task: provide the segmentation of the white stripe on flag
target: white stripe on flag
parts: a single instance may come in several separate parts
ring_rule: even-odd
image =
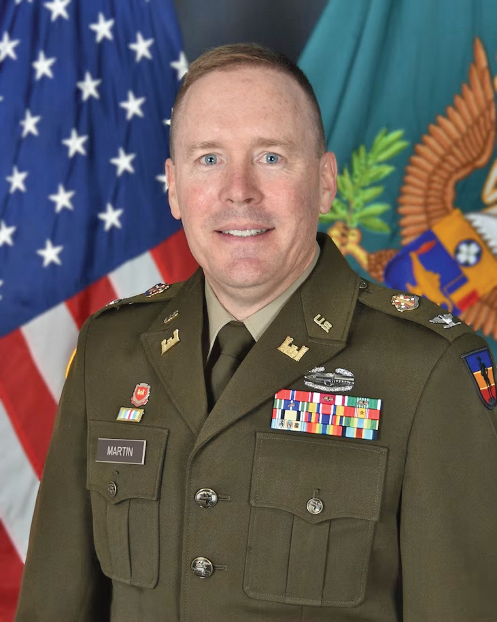
[[[162,276],[151,254],[147,252],[125,263],[118,268],[107,275],[112,285],[120,298],[124,298],[136,295],[142,293],[157,283],[162,282]]]
[[[78,335],[78,328],[71,314],[65,304],[60,304],[35,318],[23,326],[21,330],[30,350],[35,363],[40,373],[57,403],[59,401],[65,378],[65,372],[72,353],[76,346]]]
[[[0,402],[0,517],[13,544],[23,562],[26,557],[30,527],[39,485],[38,479],[18,439],[2,402]]]

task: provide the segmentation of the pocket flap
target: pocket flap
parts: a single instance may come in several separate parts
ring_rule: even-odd
[[[157,500],[159,496],[161,477],[169,430],[161,428],[128,423],[101,421],[89,421],[89,447],[87,481],[87,488],[103,495],[109,503],[115,504],[126,499],[135,498]],[[117,462],[97,462],[97,451],[98,439],[129,440],[145,441],[145,452],[143,464],[134,464]],[[109,460],[122,458],[109,456]]]
[[[334,518],[347,517],[377,521],[379,517],[381,498],[386,467],[387,449],[383,447],[365,445],[351,442],[300,436],[293,438],[286,434],[257,433],[256,448],[252,477],[251,502],[253,506],[285,510],[311,523],[317,523]],[[323,509],[314,515],[307,510],[307,503],[314,496],[323,502]]]

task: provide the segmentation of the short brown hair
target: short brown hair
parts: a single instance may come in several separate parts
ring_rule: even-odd
[[[278,53],[257,44],[248,43],[223,45],[209,50],[196,59],[190,66],[178,91],[173,108],[170,127],[170,150],[171,158],[174,159],[174,139],[178,113],[186,93],[192,84],[204,76],[214,71],[229,71],[241,66],[255,66],[275,70],[286,74],[295,80],[303,90],[311,107],[311,113],[315,124],[317,139],[317,151],[320,156],[325,150],[325,134],[319,105],[313,89],[308,79],[302,70],[292,61],[282,53]]]

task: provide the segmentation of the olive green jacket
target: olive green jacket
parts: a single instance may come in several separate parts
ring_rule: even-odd
[[[77,354],[64,389],[35,512],[16,622],[252,621],[484,622],[497,621],[497,411],[485,406],[462,355],[486,346],[464,323],[450,328],[428,321],[444,311],[423,298],[418,309],[400,313],[391,303],[393,291],[360,281],[328,238],[319,238],[323,249],[315,269],[254,346],[211,412],[207,412],[202,344],[204,285],[201,270],[186,282],[151,297],[141,296],[112,304],[89,319],[81,331]],[[378,439],[366,440],[271,428],[274,394],[284,388],[309,391],[303,377],[319,365],[327,372],[345,368],[356,380],[350,395],[382,399]],[[98,438],[146,440],[145,464],[114,464],[95,460]],[[130,399],[138,382],[152,387],[141,422],[115,421],[121,407],[132,408]],[[278,349],[287,337],[309,349],[298,362]],[[216,568],[209,578],[198,578],[190,567],[196,557],[207,557]],[[214,490],[220,499],[213,508],[199,507],[194,496],[202,487]],[[315,515],[306,508],[309,498],[320,499],[323,510]],[[326,333],[322,319],[333,325]]]

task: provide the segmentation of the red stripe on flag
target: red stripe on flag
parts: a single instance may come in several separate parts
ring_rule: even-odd
[[[151,250],[150,252],[165,282],[171,283],[185,280],[191,276],[198,266],[189,249],[183,229],[181,229]]]
[[[0,521],[0,622],[12,622],[14,618],[23,568],[23,565],[2,523]]]
[[[44,381],[32,357],[27,343],[20,330],[16,330],[4,337],[0,338],[0,396],[23,448],[37,474],[40,478],[51,436],[57,406]]]
[[[83,325],[84,321],[92,314],[113,300],[117,298],[117,294],[114,289],[110,281],[107,277],[103,277],[74,296],[65,302],[79,329]]]

